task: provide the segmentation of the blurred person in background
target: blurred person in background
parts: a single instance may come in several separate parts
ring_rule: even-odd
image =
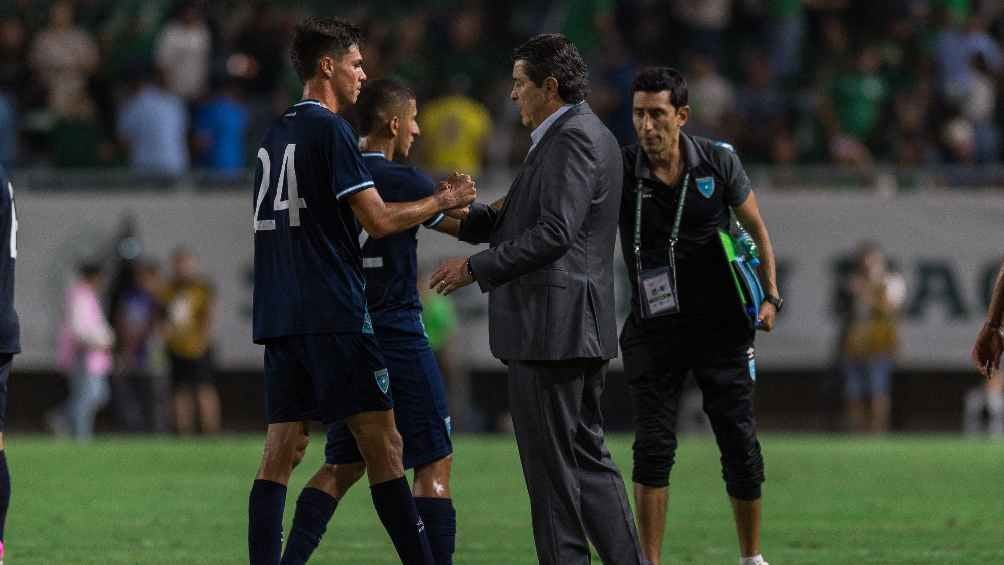
[[[193,103],[206,93],[208,87],[212,40],[208,24],[198,2],[189,0],[180,3],[177,13],[165,26],[156,40],[155,51],[155,59],[158,67],[165,79],[165,85],[170,91],[184,99],[189,103]]]
[[[590,94],[589,103],[615,136],[621,145],[633,143],[636,139],[632,122],[631,87],[638,68],[634,58],[617,32],[612,31],[602,37],[602,48],[598,66],[595,72],[596,85]],[[596,0],[601,4],[603,0]]]
[[[983,58],[986,68],[993,73],[999,72],[1004,64],[1004,55],[999,44],[986,30],[985,22],[977,16],[970,17],[945,9],[941,15],[942,21],[940,30],[935,33],[931,47],[938,76],[941,95],[950,103],[957,106],[968,96],[977,72],[971,63],[975,57],[979,56]]]
[[[985,322],[978,334],[971,355],[972,359],[977,369],[987,380],[982,390],[976,390],[969,393],[966,400],[966,430],[973,431],[979,429],[980,413],[986,411],[988,418],[988,430],[995,433],[1004,433],[1004,398],[1002,394],[1004,383],[1000,369],[1002,353],[1004,353],[1004,293],[1004,264],[1002,264],[995,281]]]
[[[35,36],[29,54],[29,61],[35,74],[47,88],[50,109],[58,115],[66,114],[88,90],[88,81],[97,69],[99,61],[99,53],[97,45],[89,33],[74,24],[74,7],[71,1],[61,0],[53,3],[49,10],[49,24]]]
[[[109,143],[97,115],[97,110],[91,98],[82,92],[79,97],[70,102],[55,122],[49,134],[50,151],[52,163],[57,167],[76,168],[87,168],[112,165],[115,153],[113,145]]]
[[[228,77],[219,77],[214,80],[213,94],[197,110],[194,116],[192,126],[197,156],[197,162],[201,167],[230,176],[239,176],[245,174],[246,166],[245,144],[249,125],[249,111],[242,98],[239,85],[235,79]]]
[[[0,164],[0,565],[4,556],[4,531],[10,499],[11,484],[6,455],[5,444],[6,414],[8,390],[8,383],[11,373],[13,356],[21,351],[19,318],[14,306],[15,272],[17,252],[17,234],[18,226],[12,185],[2,164]]]
[[[174,178],[187,172],[189,165],[188,140],[188,112],[182,99],[176,95],[162,88],[155,69],[142,64],[132,77],[132,92],[120,107],[117,120],[117,131],[120,142],[128,152],[128,161],[133,172],[154,177]]]
[[[216,297],[213,286],[198,273],[198,259],[190,249],[181,246],[172,254],[173,277],[163,289],[161,300],[165,313],[165,340],[174,395],[173,404],[176,431],[183,436],[196,432],[196,416],[198,415],[198,429],[206,435],[220,432],[220,402],[215,382],[212,355],[212,327]]]
[[[0,18],[0,165],[11,165],[17,157],[18,107],[22,93],[30,78],[26,58],[27,33],[20,20],[14,17]]]
[[[873,162],[873,152],[870,146],[874,135],[881,126],[882,110],[888,94],[888,85],[880,73],[881,60],[879,51],[871,45],[862,48],[856,53],[851,67],[837,74],[827,88],[827,96],[821,110],[821,118],[827,133],[830,156],[837,163],[858,167],[866,166]]]
[[[5,165],[10,166],[13,162],[16,156],[17,144],[17,124],[16,113],[13,99],[2,91],[0,91],[0,165]]]
[[[128,262],[128,278],[119,295],[113,318],[117,344],[115,369],[112,378],[112,400],[116,415],[127,431],[166,431],[166,412],[169,399],[161,384],[162,379],[156,378],[153,357],[157,354],[153,346],[157,336],[157,330],[162,316],[159,298],[161,287],[159,268],[153,260],[141,259]]]
[[[765,24],[768,40],[766,45],[769,55],[769,64],[772,72],[783,79],[791,78],[800,70],[803,59],[802,45],[807,30],[804,4],[809,3],[804,0],[766,0],[766,20]]]
[[[62,328],[59,336],[58,353],[59,366],[69,379],[69,397],[63,405],[48,414],[47,419],[50,428],[58,435],[69,434],[79,441],[87,441],[93,437],[94,422],[98,412],[107,402],[109,395],[108,375],[112,367],[112,348],[114,344],[114,336],[99,299],[99,294],[103,279],[100,264],[85,261],[78,268],[77,277],[67,289]]]
[[[677,0],[671,3],[673,16],[682,26],[687,48],[695,50],[707,55],[717,62],[722,54],[723,40],[726,36],[726,30],[732,19],[732,0]]]
[[[772,147],[777,141],[779,134],[787,129],[788,95],[778,80],[767,54],[761,50],[751,49],[742,55],[744,80],[739,85],[735,98],[735,109],[742,126],[736,129],[736,143],[745,148],[749,159],[762,162],[774,160],[771,155]]]
[[[235,42],[234,53],[228,60],[228,73],[234,65],[236,73],[242,80],[241,88],[247,96],[249,139],[260,139],[274,115],[285,109],[288,99],[283,89],[282,79],[288,67],[286,60],[291,33],[285,27],[289,25],[290,14],[269,2],[258,2],[254,7],[250,21],[238,32]]]
[[[468,94],[471,86],[470,78],[465,75],[456,75],[450,79],[448,94],[425,103],[419,121],[423,135],[421,146],[421,158],[424,166],[435,178],[456,171],[464,171],[473,176],[479,175],[484,164],[487,145],[492,128],[492,119],[486,107]]]
[[[1004,379],[999,370],[992,372],[990,377],[980,386],[974,387],[968,390],[964,398],[963,413],[963,431],[967,434],[987,433],[994,436],[1004,436]]]
[[[688,131],[695,135],[723,139],[733,139],[735,134],[732,119],[736,103],[735,90],[730,81],[721,74],[713,57],[700,53],[694,53],[689,56],[690,72],[688,83],[688,89],[694,100],[701,100],[700,104],[694,107],[688,122]]]
[[[848,280],[849,319],[844,346],[844,359],[843,363],[847,417],[851,430],[859,432],[883,433],[889,431],[891,378],[898,346],[898,314],[906,296],[905,280],[901,275],[890,270],[885,255],[877,243],[865,242],[859,247],[855,269]]]
[[[971,59],[972,77],[970,86],[960,107],[962,115],[972,124],[975,147],[975,162],[984,164],[1000,161],[1001,152],[1000,131],[995,121],[997,109],[997,78],[982,54],[977,54]]]

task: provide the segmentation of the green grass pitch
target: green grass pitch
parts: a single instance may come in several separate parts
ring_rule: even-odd
[[[762,439],[767,463],[764,538],[765,555],[773,565],[969,563],[1004,563],[1004,442],[940,437],[869,439],[768,435]],[[215,440],[133,439],[100,440],[88,446],[15,435],[7,440],[14,488],[6,535],[8,565],[55,564],[246,564],[246,515],[248,490],[260,455],[261,437],[234,437]],[[459,436],[453,486],[459,526],[457,564],[535,564],[527,501],[513,441],[508,437]],[[720,476],[717,451],[710,436],[689,436],[683,440],[674,473],[665,554],[669,564],[736,564],[736,542]],[[371,508],[367,487],[360,483],[342,503],[313,563],[396,564],[392,549]],[[316,434],[308,456],[295,475],[287,501],[287,526],[298,490],[320,461],[322,435]],[[609,442],[625,476],[630,476],[630,442],[620,435]]]

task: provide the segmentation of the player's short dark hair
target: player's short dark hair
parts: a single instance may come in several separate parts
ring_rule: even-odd
[[[380,126],[387,113],[403,105],[416,98],[415,92],[403,83],[393,79],[380,79],[365,84],[359,96],[355,106],[355,112],[359,133],[364,136],[369,135]]]
[[[291,45],[290,54],[293,66],[302,82],[312,78],[316,71],[319,60],[324,55],[340,56],[346,52],[354,45],[359,45],[362,35],[360,28],[342,19],[330,17],[309,17],[296,26]]]
[[[676,109],[688,105],[688,89],[686,80],[678,70],[668,67],[649,67],[640,71],[633,82],[632,92],[642,92],[655,93],[667,91],[670,93],[670,102]]]
[[[538,34],[513,51],[512,62],[524,60],[527,76],[539,87],[549,77],[555,78],[558,84],[558,93],[563,102],[576,103],[583,101],[589,93],[589,80],[587,66],[575,45],[562,34]]]

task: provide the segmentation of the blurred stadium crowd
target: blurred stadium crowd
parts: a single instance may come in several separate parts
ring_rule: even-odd
[[[340,3],[313,1],[208,2],[165,0],[11,0],[0,5],[0,162],[19,167],[83,168],[125,166],[138,173],[174,178],[196,168],[242,178],[268,120],[301,94],[288,60],[287,43],[293,24],[307,13],[337,13],[362,24],[368,37],[364,52],[369,77],[397,76],[411,82],[421,98],[423,137],[419,162],[433,172],[461,169],[476,174],[484,167],[518,162],[529,143],[509,100],[509,52],[521,40],[541,30],[561,30],[577,44],[590,63],[593,89],[589,101],[623,143],[631,141],[630,85],[638,67],[655,63],[680,67],[689,78],[693,109],[690,132],[732,140],[748,163],[829,163],[861,168],[877,162],[901,165],[1000,163],[1002,156],[998,92],[1004,66],[1004,3],[992,0],[695,0],[395,1]]]

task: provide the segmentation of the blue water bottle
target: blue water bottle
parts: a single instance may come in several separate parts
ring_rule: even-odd
[[[756,243],[747,231],[741,225],[737,223],[738,229],[738,236],[737,240],[747,259],[747,262],[754,268],[759,266],[760,262],[758,255],[758,251]]]

